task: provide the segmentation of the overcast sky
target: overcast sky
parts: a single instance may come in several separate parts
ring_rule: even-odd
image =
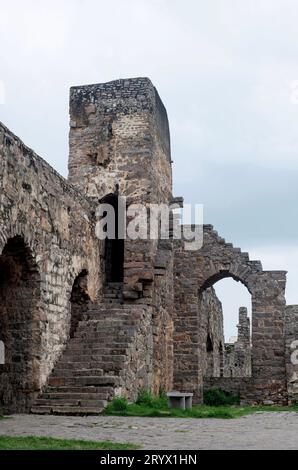
[[[186,202],[203,203],[205,208],[205,223],[212,223],[223,237],[252,254],[251,258],[261,258],[265,269],[284,269],[289,270],[287,296],[288,303],[298,303],[298,184],[298,101],[293,90],[298,82],[298,2],[294,0],[116,0],[111,2],[100,0],[0,0],[0,98],[4,94],[4,103],[0,104],[0,119],[62,174],[67,177],[68,142],[68,92],[71,85],[97,83],[125,77],[147,76],[151,78],[167,108],[171,127],[175,196],[183,195]],[[237,283],[236,295],[231,288],[232,281],[223,281],[217,290],[225,308],[226,336],[234,334],[238,306],[248,302]]]

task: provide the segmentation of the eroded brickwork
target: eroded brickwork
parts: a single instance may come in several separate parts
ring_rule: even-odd
[[[252,357],[250,327],[250,321],[246,307],[240,307],[239,312],[238,333],[236,342],[231,344],[225,344],[224,365],[224,371],[223,376],[228,377],[250,377],[252,372]]]
[[[19,322],[14,354],[20,354],[11,366],[7,365],[11,370],[9,379],[4,379],[5,373],[1,373],[1,381],[7,382],[0,388],[4,407],[20,411],[28,407],[31,398],[44,385],[53,366],[67,342],[70,329],[70,300],[73,283],[77,275],[84,269],[88,272],[88,292],[91,299],[95,299],[100,285],[98,241],[94,238],[91,214],[93,206],[84,198],[46,163],[1,124],[0,129],[0,178],[1,194],[0,212],[1,224],[0,231],[1,275],[4,276],[1,292],[2,299],[1,316],[4,322],[12,308],[15,312],[15,319]],[[21,267],[26,263],[25,254],[31,258],[34,265],[34,278],[32,282],[22,274],[18,282],[20,286],[16,293],[15,274],[7,275],[7,263],[13,262],[29,275],[30,269]],[[17,382],[18,369],[28,368],[26,377],[30,377],[30,385],[27,378],[18,383],[19,393],[10,393],[10,384]],[[16,236],[25,247],[24,251],[14,255],[10,253],[10,248]],[[32,301],[26,292],[33,292]],[[30,344],[30,353],[26,353]],[[18,310],[13,306],[20,305]],[[15,366],[17,360],[20,367]]]
[[[145,78],[118,80],[104,84],[92,85],[71,88],[70,99],[70,139],[69,180],[89,196],[98,198],[115,191],[115,184],[119,185],[121,194],[136,202],[165,202],[171,199],[172,181],[169,130],[167,114],[156,90],[149,79]]]
[[[222,305],[216,295],[213,286],[203,291],[199,299],[199,305],[200,327],[201,333],[200,340],[201,346],[200,361],[202,362],[203,370],[203,377],[219,377],[222,371],[223,361],[224,335]]]
[[[243,283],[252,295],[252,356],[253,360],[252,375],[253,389],[247,390],[246,398],[254,402],[271,401],[283,403],[287,400],[287,392],[285,378],[285,357],[284,352],[285,344],[284,329],[286,273],[281,271],[263,271],[260,261],[250,261],[247,253],[242,253],[240,249],[234,247],[219,236],[212,226],[206,225],[204,229],[204,243],[202,248],[196,252],[184,252],[181,243],[176,242],[174,265],[176,322],[185,326],[182,334],[174,334],[174,385],[179,389],[191,389],[196,394],[197,400],[201,400],[203,383],[202,365],[199,359],[199,352],[198,345],[203,344],[200,331],[199,314],[199,299],[205,291],[221,279],[230,277]]]

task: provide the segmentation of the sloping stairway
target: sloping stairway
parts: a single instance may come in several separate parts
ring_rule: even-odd
[[[106,291],[104,295],[104,303],[90,306],[88,312],[83,315],[74,334],[56,365],[41,396],[37,399],[32,407],[31,412],[36,414],[93,415],[100,414],[109,401],[113,399],[123,381],[129,360],[129,347],[135,334],[139,307],[122,305],[121,286],[116,285]]]

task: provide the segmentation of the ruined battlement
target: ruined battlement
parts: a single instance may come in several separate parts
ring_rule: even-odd
[[[167,202],[171,199],[172,185],[170,139],[168,119],[166,110],[152,82],[147,78],[135,78],[118,80],[101,84],[73,87],[70,91],[70,129],[69,142],[70,146],[69,165],[69,180],[89,196],[98,198],[114,191],[117,183],[122,195],[126,196],[137,202]]]

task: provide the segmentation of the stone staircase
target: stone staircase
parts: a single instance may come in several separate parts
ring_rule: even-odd
[[[129,362],[129,348],[136,334],[136,327],[142,315],[142,309],[138,306],[122,305],[121,285],[115,284],[107,288],[104,294],[103,304],[97,305],[91,305],[87,313],[83,314],[73,337],[69,341],[66,348],[54,368],[49,378],[48,383],[40,397],[36,399],[31,409],[31,413],[40,414],[88,415],[98,415],[121,389]]]
[[[110,282],[104,287],[103,294],[103,304],[123,304],[123,284],[119,282]]]

